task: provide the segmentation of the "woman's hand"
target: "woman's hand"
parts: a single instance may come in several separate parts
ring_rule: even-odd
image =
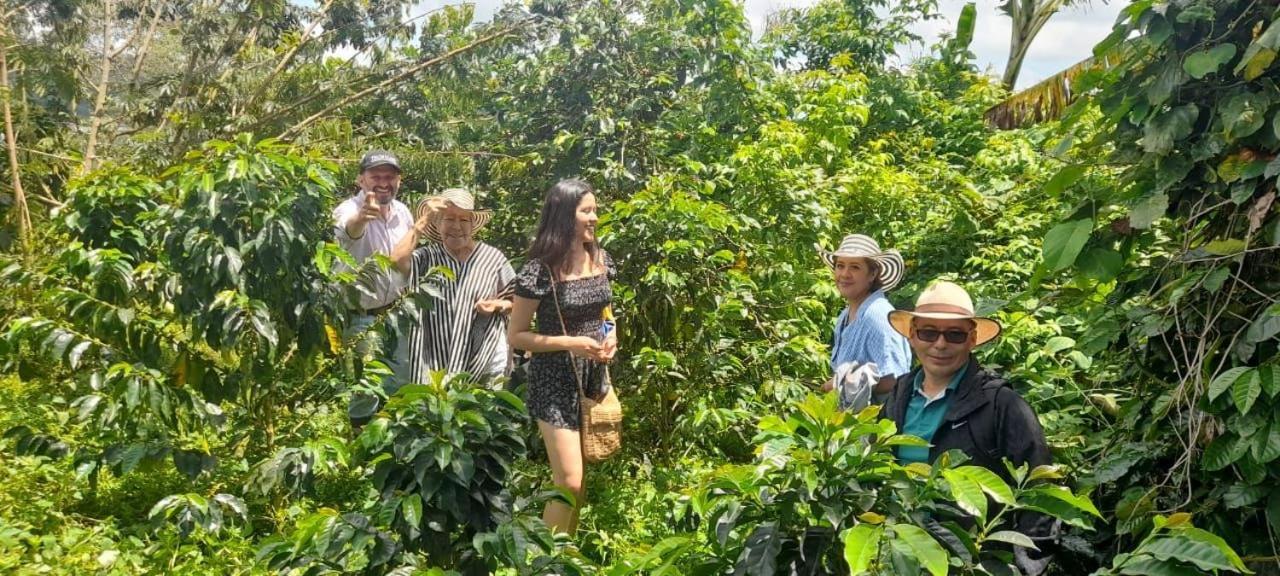
[[[598,362],[604,362],[604,345],[593,338],[584,336],[573,337],[568,349],[573,355],[594,360]]]
[[[449,206],[453,205],[452,201],[437,196],[429,198],[424,202],[426,209],[419,214],[414,224],[414,231],[419,235],[425,235],[428,224],[435,214]]]
[[[500,314],[506,314],[510,312],[511,308],[511,301],[500,299],[490,299],[488,300],[481,300],[477,301],[474,308],[476,312],[482,315],[489,316]]]
[[[834,388],[834,377],[825,381],[821,387],[821,392],[831,392]]]
[[[602,346],[602,363],[611,363],[618,350],[618,340],[617,340],[616,331],[610,333],[603,343]]]

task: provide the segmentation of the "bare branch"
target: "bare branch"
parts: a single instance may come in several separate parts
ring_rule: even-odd
[[[299,100],[281,108],[277,111],[256,120],[257,125],[261,125],[276,119],[309,103],[330,94],[332,90],[316,90]],[[343,68],[350,68],[356,60],[378,44],[371,42],[365,47],[350,56],[343,64]],[[359,85],[381,74],[381,71],[374,71],[354,79],[346,83],[343,88],[350,86]],[[405,20],[397,26],[403,28],[418,20],[452,6],[446,6],[428,11],[421,15]],[[330,30],[324,32],[319,38],[336,32],[336,30]],[[245,112],[251,110],[246,106]]]
[[[103,30],[103,53],[100,66],[100,78],[96,88],[96,96],[86,143],[83,163],[80,170],[81,175],[91,171],[95,166],[98,133],[102,124],[102,116],[105,106],[113,56],[107,46],[111,37],[115,13],[115,0],[105,0],[104,7]]]
[[[20,166],[17,156],[17,146],[10,104],[10,91],[7,56],[7,50],[0,49],[0,106],[3,112],[5,144],[7,149],[14,199],[14,212],[17,216],[20,241],[24,249],[28,249],[30,245],[30,237],[32,226],[28,207],[22,184]],[[7,32],[8,24],[7,14],[5,19],[0,20],[0,36],[4,36]]]
[[[426,60],[409,68],[402,72],[365,89],[354,93],[310,116],[287,129],[279,137],[285,139],[294,135],[304,128],[322,117],[378,91],[391,87],[423,70],[510,34],[534,20],[530,18],[498,31],[482,37],[468,44],[450,51],[440,56]]]
[[[333,5],[333,0],[325,0],[315,17],[303,32],[296,45],[292,47],[259,85],[244,107],[245,110],[250,110],[271,85],[275,78],[286,68],[290,65],[302,47],[312,41],[314,31],[322,22],[329,9]]]
[[[136,88],[139,81],[143,66],[160,20],[161,10],[157,8],[153,10],[153,15],[144,38],[135,60],[131,74],[130,87]]]

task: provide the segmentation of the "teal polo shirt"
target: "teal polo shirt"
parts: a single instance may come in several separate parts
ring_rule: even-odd
[[[945,417],[950,401],[967,370],[967,365],[952,377],[947,387],[935,398],[931,400],[926,397],[922,390],[924,374],[923,369],[916,373],[913,383],[913,389],[904,419],[904,425],[901,433],[919,437],[931,443],[934,435]],[[905,465],[917,462],[929,463],[930,447],[906,446],[898,446],[898,458],[901,464]]]

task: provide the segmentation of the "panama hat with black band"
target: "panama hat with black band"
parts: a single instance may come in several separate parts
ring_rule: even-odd
[[[888,319],[895,331],[910,339],[913,320],[917,318],[947,320],[966,319],[974,322],[976,335],[976,347],[995,339],[1000,334],[1002,327],[996,320],[976,315],[972,299],[962,287],[954,283],[946,281],[937,281],[925,289],[918,297],[915,309],[911,311],[896,310],[889,313]]]

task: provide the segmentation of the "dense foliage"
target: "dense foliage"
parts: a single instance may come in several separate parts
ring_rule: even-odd
[[[886,66],[917,22],[937,17],[935,3],[825,2],[777,17],[757,40],[733,0],[549,0],[504,6],[490,23],[473,24],[469,6],[450,7],[407,22],[407,2],[153,2],[146,0],[0,2],[0,74],[18,172],[5,163],[0,275],[0,567],[17,573],[368,574],[1008,574],[1015,548],[1037,546],[1010,528],[1016,515],[1044,512],[1065,523],[1054,574],[1193,574],[1273,567],[1280,494],[1274,487],[1280,450],[1278,219],[1272,211],[1280,145],[1273,64],[1280,42],[1271,6],[1241,2],[1134,2],[1096,53],[1117,65],[1084,74],[1078,92],[1090,94],[1061,123],[997,133],[981,117],[1007,94],[971,64],[975,11],[966,8],[960,29],[908,64]],[[520,260],[545,186],[562,176],[582,175],[600,187],[605,244],[621,267],[617,290],[623,353],[614,375],[628,412],[624,454],[589,471],[583,525],[575,539],[553,536],[537,516],[543,502],[572,496],[551,489],[540,442],[517,394],[476,390],[444,374],[381,399],[382,364],[356,358],[431,297],[408,300],[369,333],[347,337],[347,314],[381,260],[358,266],[332,242],[329,210],[350,192],[354,159],[373,145],[397,151],[405,166],[404,200],[462,183],[498,212],[485,239]],[[827,344],[841,301],[814,250],[857,230],[907,255],[908,279],[890,298],[903,308],[936,276],[961,281],[1007,328],[1000,342],[979,352],[984,364],[1003,371],[1039,413],[1059,466],[992,474],[951,453],[932,466],[896,464],[892,447],[916,442],[870,411],[849,415],[813,391],[827,374]],[[354,430],[347,413],[371,418]]]

